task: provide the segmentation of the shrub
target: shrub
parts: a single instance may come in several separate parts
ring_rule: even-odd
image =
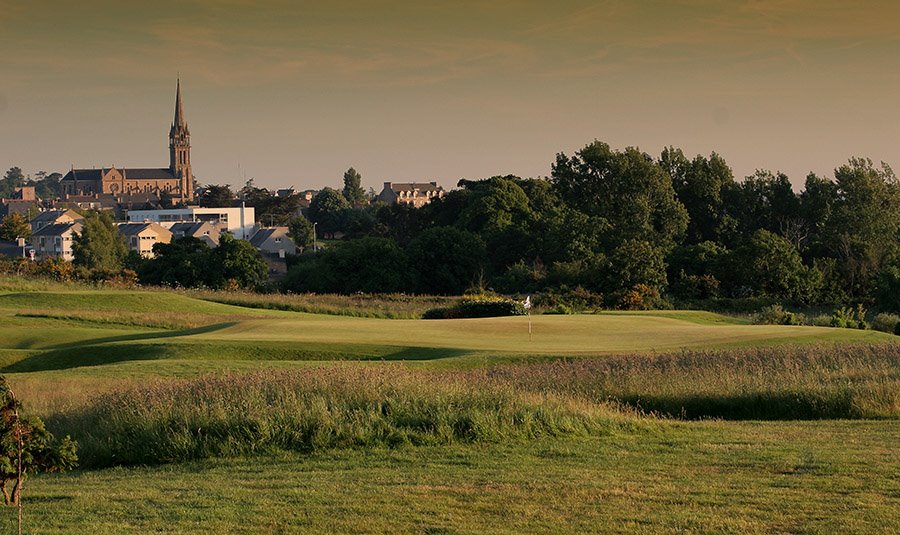
[[[526,315],[523,303],[509,298],[490,293],[478,293],[464,296],[455,306],[447,308],[442,307],[429,310],[424,313],[422,319],[428,319],[475,318]]]
[[[621,296],[617,303],[617,308],[624,310],[646,310],[670,308],[670,305],[662,299],[657,288],[646,284],[636,284]]]
[[[754,323],[766,325],[802,325],[801,318],[796,314],[786,310],[780,305],[775,304],[764,308],[754,317]]]
[[[888,333],[894,333],[900,323],[900,315],[885,313],[881,313],[876,315],[872,323],[872,329]]]
[[[862,304],[859,304],[856,309],[849,307],[842,307],[834,311],[831,321],[831,326],[834,327],[856,329],[867,329],[868,325],[865,319],[866,311]]]
[[[52,472],[60,472],[73,468],[77,463],[77,444],[67,436],[61,441],[56,441],[51,433],[46,430],[42,421],[36,417],[19,417],[21,405],[11,391],[5,378],[0,375],[0,486],[6,505],[15,505],[19,504],[23,482],[29,473]],[[13,483],[12,494],[6,489],[9,482]],[[22,468],[20,475],[19,469],[19,460],[21,454]]]
[[[481,294],[472,296],[465,296],[456,307],[458,312],[458,317],[465,318],[491,317],[525,315],[526,311],[522,303],[512,299],[500,296],[495,296],[488,294]]]

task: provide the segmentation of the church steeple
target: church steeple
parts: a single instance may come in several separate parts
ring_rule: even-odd
[[[179,76],[177,83],[175,113],[169,136],[170,146],[170,169],[175,176],[181,179],[181,189],[180,196],[182,201],[188,201],[193,200],[193,178],[190,160],[190,133],[184,116]]]

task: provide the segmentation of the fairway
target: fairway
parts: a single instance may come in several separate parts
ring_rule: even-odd
[[[675,311],[466,319],[448,320],[397,320],[325,315],[257,309],[214,303],[171,292],[100,291],[92,292],[35,292],[0,295],[0,311],[6,318],[0,330],[0,349],[32,351],[3,354],[4,372],[62,369],[137,360],[219,360],[226,368],[229,362],[245,360],[270,361],[375,360],[430,361],[435,365],[469,366],[515,359],[604,356],[610,354],[649,353],[696,348],[761,347],[784,344],[885,341],[892,338],[880,332],[816,327],[751,325],[744,321],[706,312]]]

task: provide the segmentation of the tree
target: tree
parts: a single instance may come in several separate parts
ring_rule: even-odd
[[[22,238],[29,239],[31,235],[31,227],[27,218],[22,213],[11,213],[0,221],[0,239],[12,241],[18,238]]]
[[[324,235],[333,237],[334,234],[342,229],[342,221],[343,211],[350,208],[350,204],[342,194],[332,188],[327,187],[322,190],[312,199],[308,212],[309,219],[317,225],[318,231]]]
[[[407,256],[394,241],[387,238],[366,237],[343,242],[316,255],[306,257],[293,267],[283,283],[284,288],[293,291],[312,291],[326,293],[340,293],[347,294],[355,292],[378,293],[387,293],[411,290],[412,284],[408,275]]]
[[[613,151],[607,144],[595,141],[570,158],[560,152],[552,169],[551,180],[562,199],[571,207],[606,221],[609,227],[603,239],[610,250],[627,240],[645,241],[668,252],[687,228],[688,215],[683,205],[676,199],[671,177],[649,156],[632,147],[626,148],[624,152]]]
[[[235,286],[242,288],[252,288],[266,281],[268,277],[268,268],[260,253],[248,241],[235,239],[230,232],[221,233],[219,244],[210,254],[210,286],[217,288],[229,288]]]
[[[474,284],[482,274],[487,253],[484,243],[479,237],[469,232],[452,227],[436,227],[424,231],[409,244],[408,251],[410,263],[416,273],[417,287],[419,292],[451,295],[458,295]]]
[[[293,219],[289,224],[289,234],[296,246],[302,250],[314,243],[313,225],[306,217],[300,216]]]
[[[198,197],[198,202],[201,207],[209,207],[213,208],[233,206],[236,196],[229,185],[207,184],[204,188],[202,194]]]
[[[112,215],[105,212],[87,212],[84,217],[81,233],[74,236],[73,245],[74,264],[96,271],[109,272],[116,272],[121,270],[125,258],[128,252],[128,248],[124,239],[119,232]]]
[[[343,195],[352,207],[358,207],[366,206],[367,202],[365,191],[361,186],[361,175],[355,169],[351,167],[344,173],[343,178],[344,185],[343,190]]]
[[[686,208],[689,218],[686,236],[689,243],[698,243],[704,241],[719,241],[722,233],[727,231],[730,225],[728,221],[729,215],[723,209],[722,190],[734,182],[732,171],[725,161],[717,153],[712,153],[708,159],[699,154],[691,161],[686,158],[680,149],[670,147],[663,150],[660,160],[660,164],[672,178],[673,186],[679,200]]]
[[[10,198],[16,189],[24,185],[25,185],[26,179],[20,167],[11,167],[5,174],[2,180],[0,180],[0,198]]]
[[[729,281],[733,289],[742,286],[749,288],[753,295],[771,297],[778,299],[791,299],[806,302],[814,300],[822,283],[821,273],[805,266],[798,251],[784,238],[761,228],[755,232],[750,240],[732,253],[728,270],[735,277]]]
[[[142,284],[163,285],[175,287],[190,287],[213,286],[209,276],[217,272],[211,264],[211,251],[205,242],[194,237],[184,236],[174,240],[170,243],[157,243],[153,245],[154,258],[144,261],[138,271]]]
[[[850,296],[859,298],[870,295],[874,278],[885,260],[900,252],[900,184],[890,167],[883,163],[877,167],[869,159],[853,158],[848,163],[835,170],[837,194],[827,226],[827,239],[833,256],[837,258],[845,281],[846,289]]]
[[[59,442],[45,428],[43,422],[37,417],[20,417],[21,403],[17,400],[4,377],[0,376],[0,486],[6,505],[19,505],[21,497],[22,486],[27,476],[32,473],[51,472],[60,472],[74,468],[77,463],[77,443],[67,436]],[[10,493],[6,486],[9,482],[14,483]]]

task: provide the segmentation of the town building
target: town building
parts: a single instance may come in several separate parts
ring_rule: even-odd
[[[375,200],[389,204],[406,204],[411,205],[417,208],[429,203],[435,199],[441,198],[445,195],[445,190],[435,182],[421,183],[401,183],[385,182],[383,189],[377,196]]]
[[[182,222],[173,224],[169,229],[172,232],[174,240],[184,237],[191,237],[196,238],[204,242],[211,248],[218,247],[221,230],[219,226],[205,221],[200,222]]]
[[[74,236],[82,231],[82,226],[81,222],[64,222],[45,225],[34,231],[31,237],[31,242],[34,248],[36,260],[43,260],[49,258],[59,258],[69,261],[74,259],[72,247]]]
[[[170,163],[168,168],[120,168],[114,167],[95,169],[72,169],[60,180],[60,190],[64,197],[70,196],[77,197],[109,195],[113,196],[128,195],[152,195],[158,199],[167,198],[177,202],[189,202],[194,200],[194,181],[190,157],[190,133],[184,115],[179,80],[177,84],[175,111],[174,119],[170,129],[169,138]]]
[[[222,229],[229,231],[237,238],[247,240],[252,236],[255,230],[255,211],[253,207],[247,207],[243,206],[235,207],[207,208],[193,206],[195,207],[150,210],[128,210],[127,215],[127,222],[139,222],[152,221],[168,227],[175,223],[186,222],[206,222],[217,225]]]
[[[60,210],[51,210],[39,213],[30,222],[33,234],[44,227],[56,224],[65,224],[77,222],[83,222],[84,218],[79,214],[73,210],[69,209],[64,209]]]
[[[173,235],[169,230],[154,222],[144,222],[142,223],[122,223],[118,224],[118,231],[124,237],[129,249],[138,253],[145,258],[154,258],[153,246],[157,243],[171,243]]]
[[[257,230],[251,238],[250,243],[262,253],[277,256],[282,259],[288,254],[296,254],[297,248],[294,242],[290,237],[288,227],[268,227]]]

